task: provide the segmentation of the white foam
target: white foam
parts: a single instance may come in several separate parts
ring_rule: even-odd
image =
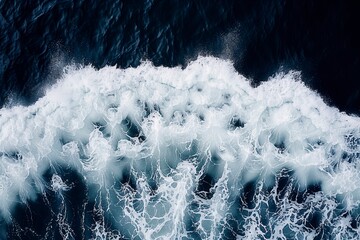
[[[99,196],[106,200],[108,209],[103,211],[120,212],[116,220],[121,234],[123,224],[128,227],[124,234],[137,235],[145,239],[187,237],[186,223],[191,212],[200,219],[196,228],[200,237],[214,239],[221,237],[224,221],[238,192],[249,182],[257,178],[269,185],[276,184],[272,177],[284,168],[294,170],[294,180],[300,189],[306,189],[307,184],[320,183],[325,199],[340,194],[350,201],[349,206],[356,207],[360,198],[360,178],[358,173],[359,147],[350,145],[345,136],[360,139],[360,123],[358,117],[347,115],[327,106],[319,96],[304,85],[298,72],[279,74],[256,88],[251,87],[248,80],[237,73],[230,62],[211,57],[200,57],[185,69],[177,68],[154,67],[151,63],[145,62],[138,67],[124,70],[109,66],[96,71],[90,66],[79,69],[66,68],[63,77],[53,86],[33,106],[5,108],[0,110],[0,151],[0,212],[3,218],[10,220],[13,206],[18,201],[25,203],[47,189],[55,191],[67,191],[73,185],[55,174],[50,184],[41,177],[46,170],[66,166],[74,169],[84,176],[94,199],[100,209]],[[213,195],[211,199],[202,199],[195,192],[205,173],[217,181],[211,189]],[[129,170],[137,180],[137,191],[142,197],[133,194],[125,195],[119,193],[128,187],[117,189],[116,184],[126,178]],[[250,238],[259,235],[259,225],[255,212],[248,222]],[[280,236],[287,220],[283,218],[282,222],[273,228],[271,232]],[[134,201],[140,201],[143,208],[141,212],[133,205]],[[353,154],[351,159],[341,159],[343,152]],[[149,188],[153,181],[157,184],[156,191]],[[200,205],[197,209],[190,209],[193,203]],[[93,229],[98,229],[103,225],[99,223]],[[313,236],[310,230],[304,235]],[[150,208],[155,209],[152,214]]]

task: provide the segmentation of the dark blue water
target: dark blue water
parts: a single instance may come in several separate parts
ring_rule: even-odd
[[[98,1],[92,0],[0,0],[0,106],[31,105],[44,95],[44,89],[53,84],[61,77],[65,66],[73,64],[78,66],[91,65],[98,70],[108,65],[126,69],[139,66],[142,61],[149,60],[156,66],[185,67],[200,55],[208,55],[231,60],[238,72],[251,80],[252,86],[257,86],[280,71],[287,72],[291,70],[301,71],[302,81],[321,96],[327,104],[349,114],[360,114],[360,1],[309,1],[226,0],[220,1],[142,0],[120,0]],[[49,165],[40,177],[50,185],[55,174],[73,184],[64,199],[60,199],[57,192],[48,191],[40,192],[26,204],[17,204],[11,212],[12,218],[10,222],[0,217],[0,239],[86,239],[95,238],[93,226],[100,221],[106,222],[109,230],[120,229],[112,226],[117,217],[92,213],[98,203],[87,200],[94,199],[83,175],[73,168],[59,165],[55,167]],[[292,183],[294,171],[285,167],[272,175],[269,185],[256,178],[240,187],[241,191],[236,195],[229,197],[229,212],[234,214],[223,219],[226,226],[220,236],[225,239],[245,238],[247,229],[242,228],[246,217],[251,215],[251,210],[259,206],[263,237],[269,239],[274,233],[270,228],[272,219],[277,219],[280,207],[290,199],[291,203],[312,207],[310,198],[320,195],[322,188],[319,182],[313,182],[303,189]],[[313,239],[332,239],[332,229],[326,225],[326,217],[321,212],[328,198],[319,202],[310,212],[300,221],[304,229],[286,229],[284,234],[289,239],[301,239],[301,231],[314,232]],[[355,206],[350,212],[341,204],[342,196],[332,196],[331,201],[336,202],[334,217],[348,219],[352,236],[357,236],[359,224],[358,210]],[[221,176],[203,173],[195,195],[206,200],[213,198],[213,189]],[[187,216],[186,229],[190,239],[202,239],[195,226],[199,216]],[[128,170],[114,186],[127,184],[134,193],[137,189],[136,177]],[[354,138],[354,151],[343,152],[342,161],[359,161],[359,139]],[[146,140],[136,123],[127,130],[129,139],[137,138],[142,142]],[[229,123],[231,132],[247,126],[242,120],[235,120]],[[280,153],[286,152],[285,139],[272,143]],[[0,158],[17,159],[20,154],[14,150],[11,154],[1,152]],[[126,224],[121,225],[124,239],[131,239],[131,233]],[[149,180],[151,191],[157,192],[156,180]],[[149,112],[162,112],[155,106],[143,108]],[[53,216],[60,216],[66,212],[65,225]],[[217,168],[217,160],[215,155],[209,168]],[[266,206],[260,202],[259,195],[269,199]],[[93,121],[96,130],[107,124]],[[318,144],[310,143],[314,149],[325,144],[318,140]],[[196,211],[201,208],[193,203],[189,211]],[[60,139],[62,145],[66,145],[71,140]],[[71,231],[70,236],[63,232],[67,226]],[[331,152],[330,146],[326,151]]]
[[[124,68],[139,65],[142,59],[151,60],[156,65],[174,66],[183,65],[196,58],[200,54],[208,54],[231,59],[239,72],[253,79],[254,84],[264,81],[280,69],[284,70],[293,69],[302,71],[304,81],[323,96],[328,103],[350,113],[359,113],[360,99],[359,80],[360,58],[358,15],[360,7],[357,1],[277,1],[249,0],[212,2],[206,1],[115,1],[44,1],[2,0],[0,4],[1,51],[0,64],[1,93],[0,104],[4,104],[12,99],[23,104],[30,104],[42,95],[40,89],[44,82],[53,82],[62,71],[62,66],[71,62],[82,64],[91,64],[98,68],[108,65],[116,65]]]

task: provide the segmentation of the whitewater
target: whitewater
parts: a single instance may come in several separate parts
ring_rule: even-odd
[[[45,90],[44,96],[31,106],[11,106],[0,109],[0,239],[247,239],[359,239],[360,207],[360,119],[328,106],[318,94],[304,85],[299,72],[279,73],[257,87],[252,86],[250,80],[237,73],[231,62],[212,57],[200,57],[185,68],[155,67],[148,61],[135,68],[120,69],[115,67],[105,67],[98,70],[90,66],[79,67],[68,66],[57,83]],[[38,221],[34,202],[44,202],[49,214],[42,216],[47,225],[40,228],[30,223]],[[22,205],[28,215],[19,217],[16,212]]]

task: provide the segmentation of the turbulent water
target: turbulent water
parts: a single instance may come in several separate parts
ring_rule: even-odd
[[[299,72],[279,74],[256,88],[252,87],[247,79],[237,73],[230,62],[211,57],[201,57],[184,69],[157,67],[146,61],[136,68],[120,69],[109,66],[96,71],[93,67],[67,67],[62,78],[46,92],[44,97],[31,106],[4,108],[0,111],[0,153],[0,187],[1,237],[12,239],[266,239],[359,239],[360,176],[359,172],[360,144],[360,118],[347,115],[327,106],[318,95],[303,85]]]
[[[360,58],[358,16],[360,5],[358,1],[234,0],[211,1],[147,0],[76,0],[0,0],[0,240],[159,239],[360,239]]]

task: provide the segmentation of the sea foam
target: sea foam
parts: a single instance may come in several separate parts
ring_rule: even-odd
[[[231,62],[211,57],[200,57],[185,68],[155,67],[147,61],[136,68],[120,69],[108,66],[97,71],[90,66],[80,68],[66,67],[62,78],[45,93],[34,105],[0,109],[0,217],[4,223],[17,229],[17,235],[25,232],[23,227],[12,224],[18,220],[14,213],[18,207],[51,195],[55,200],[46,207],[59,209],[46,217],[56,225],[62,239],[225,239],[229,238],[250,239],[310,239],[317,238],[358,239],[360,188],[360,123],[358,117],[348,115],[326,105],[318,94],[303,85],[299,72],[280,73],[254,89],[250,81],[236,72]],[[80,222],[81,232],[76,234],[71,203],[73,198],[67,193],[82,183],[85,190]],[[81,180],[75,181],[65,173],[71,171],[79,175]],[[44,237],[37,228],[37,236]],[[3,235],[9,228],[2,227]],[[49,227],[46,232],[55,230]]]

